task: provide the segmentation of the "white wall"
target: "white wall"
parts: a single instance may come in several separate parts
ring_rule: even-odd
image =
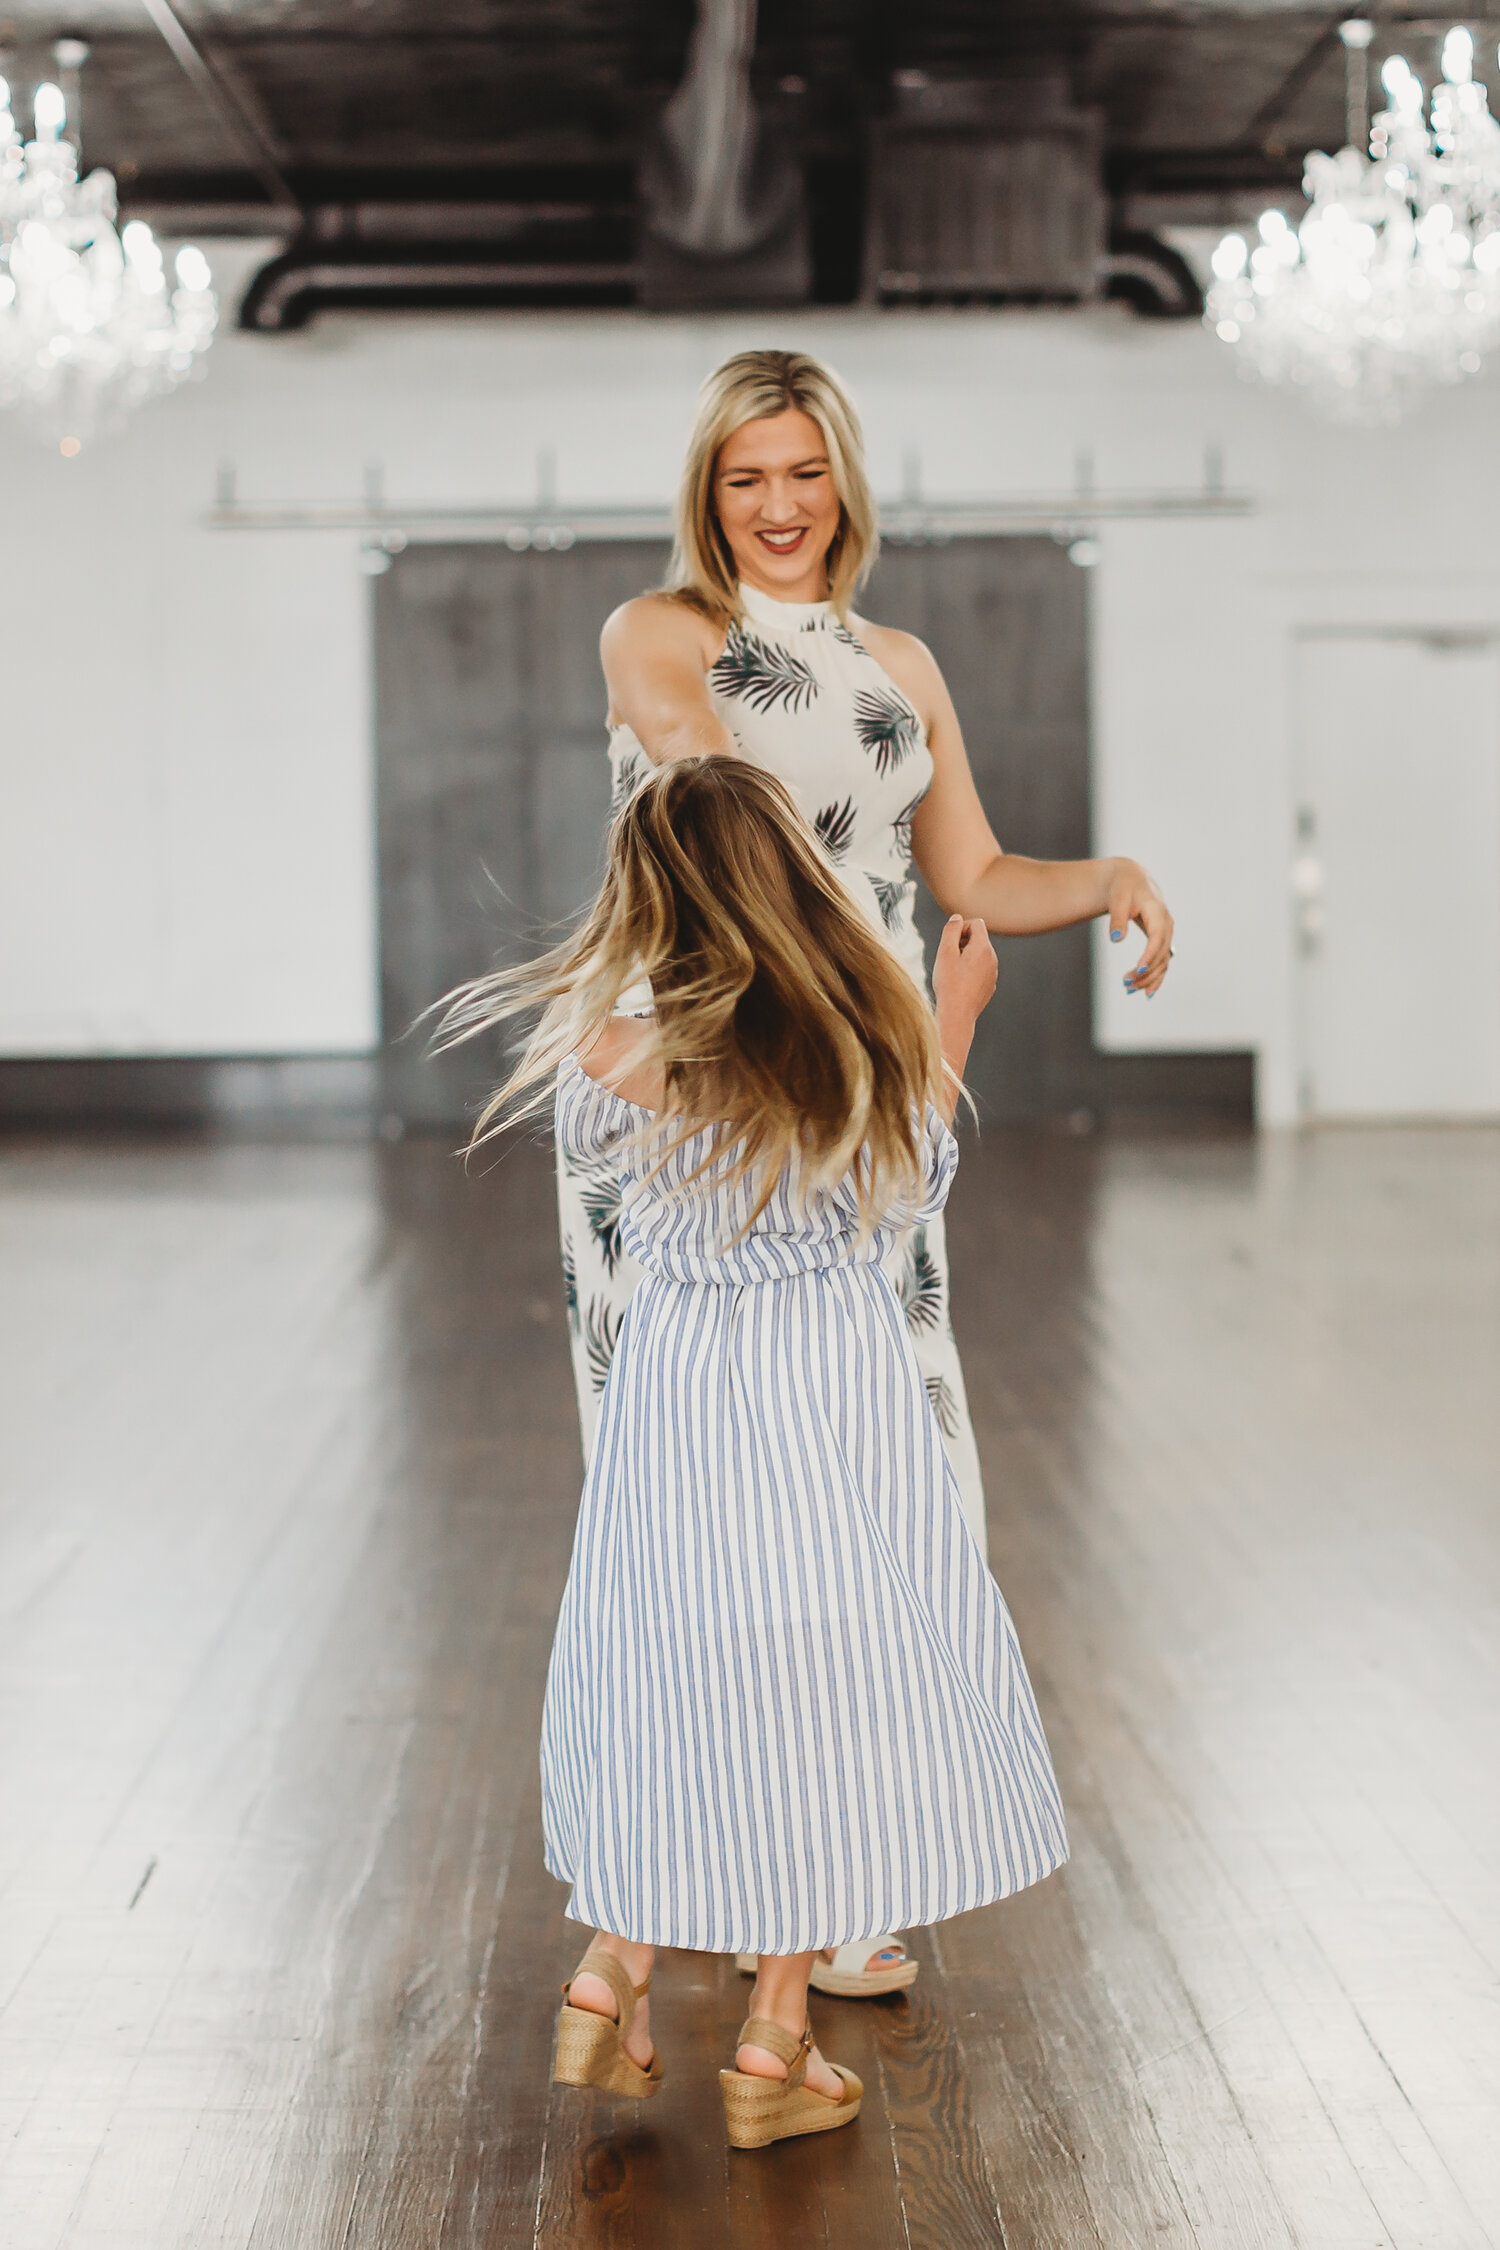
[[[1395,622],[1500,621],[1500,582],[1490,529],[1500,503],[1500,385],[1445,395],[1394,436],[1329,432],[1284,399],[1241,386],[1223,350],[1195,327],[1149,325],[1113,308],[1101,312],[874,316],[859,312],[673,322],[630,316],[337,317],[291,339],[220,338],[204,384],[146,411],[131,428],[69,463],[9,424],[0,434],[0,1053],[358,1052],[376,1037],[367,582],[353,533],[225,533],[202,527],[219,463],[233,461],[247,501],[356,497],[365,461],[380,460],[391,499],[466,502],[529,495],[538,448],[553,448],[564,500],[665,500],[697,380],[725,352],[749,341],[794,342],[830,356],[859,394],[880,488],[899,488],[903,452],[916,445],[932,496],[1065,489],[1086,446],[1100,488],[1196,485],[1207,443],[1223,447],[1229,483],[1258,502],[1248,521],[1114,523],[1093,576],[1097,848],[1134,851],[1156,869],[1181,919],[1174,977],[1156,1002],[1126,998],[1118,983],[1131,949],[1101,949],[1097,1029],[1106,1046],[1255,1046],[1268,1117],[1292,1112],[1288,923],[1289,649],[1297,626],[1377,613]],[[244,255],[224,249],[224,282]]]

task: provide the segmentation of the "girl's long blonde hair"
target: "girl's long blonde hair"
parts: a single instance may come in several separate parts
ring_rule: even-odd
[[[676,539],[667,588],[715,621],[725,623],[741,615],[736,568],[716,510],[715,480],[718,457],[725,442],[745,424],[795,408],[807,414],[821,430],[841,507],[840,522],[827,555],[830,602],[846,623],[854,597],[876,559],[879,542],[877,513],[866,470],[862,431],[856,411],[838,376],[810,355],[790,351],[756,350],[736,354],[715,370],[702,387],[677,494],[675,517]]]
[[[774,777],[738,759],[719,756],[676,760],[651,775],[612,824],[603,889],[574,935],[527,966],[506,969],[461,988],[445,1002],[435,1041],[444,1048],[539,1006],[542,1016],[516,1066],[477,1120],[474,1143],[542,1106],[558,1064],[603,1029],[622,994],[645,975],[655,1000],[653,1026],[632,1068],[658,1067],[665,1086],[656,1129],[659,1162],[704,1126],[715,1134],[695,1179],[712,1168],[731,1185],[754,1175],[754,1221],[785,1174],[801,1194],[833,1186],[853,1170],[862,1222],[867,1226],[911,1194],[919,1179],[922,1122],[945,1073],[934,1018],[921,993],[843,886],[788,791]]]

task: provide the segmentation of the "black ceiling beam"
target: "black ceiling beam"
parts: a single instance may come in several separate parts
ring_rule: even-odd
[[[272,128],[232,75],[224,71],[185,21],[175,0],[142,0],[142,5],[185,76],[240,153],[248,169],[266,190],[274,207],[295,213],[296,199],[282,169],[283,153]]]
[[[1330,18],[1318,35],[1236,137],[1236,146],[1244,148],[1263,148],[1272,129],[1340,47],[1339,26],[1343,14]]]
[[[1119,150],[1105,153],[1104,170],[1106,190],[1112,198],[1151,193],[1212,194],[1246,188],[1275,188],[1300,187],[1305,163],[1302,153],[1291,150],[1277,156],[1264,150],[1219,147],[1211,149]]]

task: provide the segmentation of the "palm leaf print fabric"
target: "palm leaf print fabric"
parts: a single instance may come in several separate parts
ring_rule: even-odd
[[[851,798],[840,803],[824,807],[814,816],[814,826],[819,838],[830,857],[837,861],[845,857],[852,841],[855,819],[855,809]]]
[[[651,770],[650,762],[643,751],[637,749],[618,761],[612,772],[611,805],[611,817],[617,816],[624,806],[634,795]]]
[[[915,711],[896,690],[859,691],[855,698],[854,713],[855,730],[862,747],[873,757],[877,773],[882,777],[915,753],[921,744],[921,727]]]
[[[724,650],[708,674],[709,686],[724,695],[747,703],[760,714],[780,709],[795,714],[819,695],[818,680],[808,665],[790,650],[767,642],[736,623],[730,626]]]
[[[584,1340],[591,1383],[595,1393],[603,1393],[617,1345],[623,1315],[605,1302],[596,1301],[590,1304],[584,1323]]]
[[[873,888],[883,924],[893,933],[900,927],[912,887],[909,883],[893,883],[882,877],[872,875],[870,879]]]
[[[904,863],[909,864],[912,856],[913,844],[912,828],[916,814],[927,793],[926,788],[896,816],[892,824],[894,849]]]
[[[620,1256],[622,1207],[618,1182],[611,1169],[586,1177],[581,1187],[581,1203],[592,1235],[599,1248],[607,1272],[613,1274]]]
[[[934,1374],[924,1377],[926,1391],[937,1423],[945,1438],[954,1438],[958,1429],[958,1415],[957,1404],[951,1387],[943,1376]]]
[[[913,1231],[908,1248],[908,1261],[903,1274],[900,1295],[908,1326],[914,1331],[933,1329],[939,1324],[944,1312],[944,1291],[942,1277],[928,1247],[926,1230],[920,1228]]]

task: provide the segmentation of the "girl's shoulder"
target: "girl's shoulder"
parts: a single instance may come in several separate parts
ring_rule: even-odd
[[[660,1068],[649,1058],[653,1027],[649,1017],[613,1016],[573,1057],[584,1077],[633,1107],[654,1111],[659,1106],[662,1092]]]

